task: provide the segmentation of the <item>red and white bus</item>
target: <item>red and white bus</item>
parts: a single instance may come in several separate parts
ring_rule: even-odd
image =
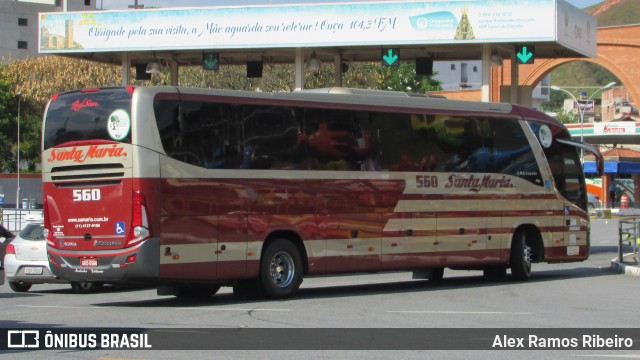
[[[51,267],[55,275],[73,281],[120,283],[144,282],[158,284],[158,294],[212,295],[222,286],[232,286],[238,294],[263,293],[274,298],[293,295],[306,275],[406,270],[421,278],[442,279],[444,269],[481,269],[489,276],[504,276],[509,267],[514,279],[525,280],[531,276],[531,263],[584,261],[589,255],[589,223],[585,183],[578,147],[600,155],[595,148],[572,140],[564,125],[540,112],[517,105],[455,101],[424,96],[344,89],[285,93],[263,93],[169,87],[122,87],[81,90],[54,95],[44,114],[42,150],[45,221]]]

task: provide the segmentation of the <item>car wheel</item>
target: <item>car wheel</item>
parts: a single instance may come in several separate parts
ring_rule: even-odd
[[[21,281],[18,281],[14,282],[9,282],[9,285],[11,289],[15,292],[25,292],[29,291],[32,286],[32,284]]]
[[[102,284],[100,283],[92,282],[88,282],[84,281],[86,282],[72,282],[71,285],[73,292],[77,294],[84,294],[93,292],[102,286]]]

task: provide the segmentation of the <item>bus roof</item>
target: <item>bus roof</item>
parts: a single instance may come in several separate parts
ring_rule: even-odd
[[[452,100],[437,96],[377,90],[335,87],[288,92],[262,92],[235,90],[182,87],[161,86],[157,87],[135,87],[134,96],[154,96],[159,93],[173,93],[222,97],[230,99],[237,99],[243,102],[269,102],[275,100],[303,106],[313,105],[326,108],[333,107],[367,110],[408,112],[413,111],[436,111],[447,113],[463,112],[470,115],[479,115],[489,113],[497,117],[526,119],[539,121],[554,126],[564,127],[559,121],[539,111],[522,106],[505,103],[480,102],[474,101]]]

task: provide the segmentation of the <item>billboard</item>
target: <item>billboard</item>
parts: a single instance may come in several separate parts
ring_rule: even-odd
[[[417,1],[302,5],[234,7],[182,8],[54,13],[40,13],[39,53],[55,53],[190,49],[237,49],[295,47],[316,47],[362,45],[392,45],[471,43],[499,43],[556,41],[556,0],[446,0],[442,1]]]

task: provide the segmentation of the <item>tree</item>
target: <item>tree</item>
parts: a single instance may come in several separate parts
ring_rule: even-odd
[[[376,88],[384,90],[417,93],[423,94],[430,91],[440,90],[440,82],[431,78],[431,76],[417,75],[415,69],[413,62],[400,62],[399,67],[382,67],[378,66],[373,69],[378,76],[377,79],[378,86]]]
[[[42,116],[47,102],[56,93],[87,87],[118,85],[121,81],[120,67],[55,56],[34,57],[21,60],[3,59],[4,65],[0,66],[0,171],[14,173],[17,168],[17,162],[18,99],[20,99],[20,157],[22,165],[26,164],[25,172],[35,172],[40,161],[40,139]]]
[[[15,172],[16,166],[16,154],[14,148],[17,136],[17,121],[16,123],[17,114],[14,109],[17,109],[17,99],[13,94],[11,90],[12,86],[12,82],[4,77],[0,77],[0,172]],[[6,66],[2,66],[0,69],[1,72]]]

